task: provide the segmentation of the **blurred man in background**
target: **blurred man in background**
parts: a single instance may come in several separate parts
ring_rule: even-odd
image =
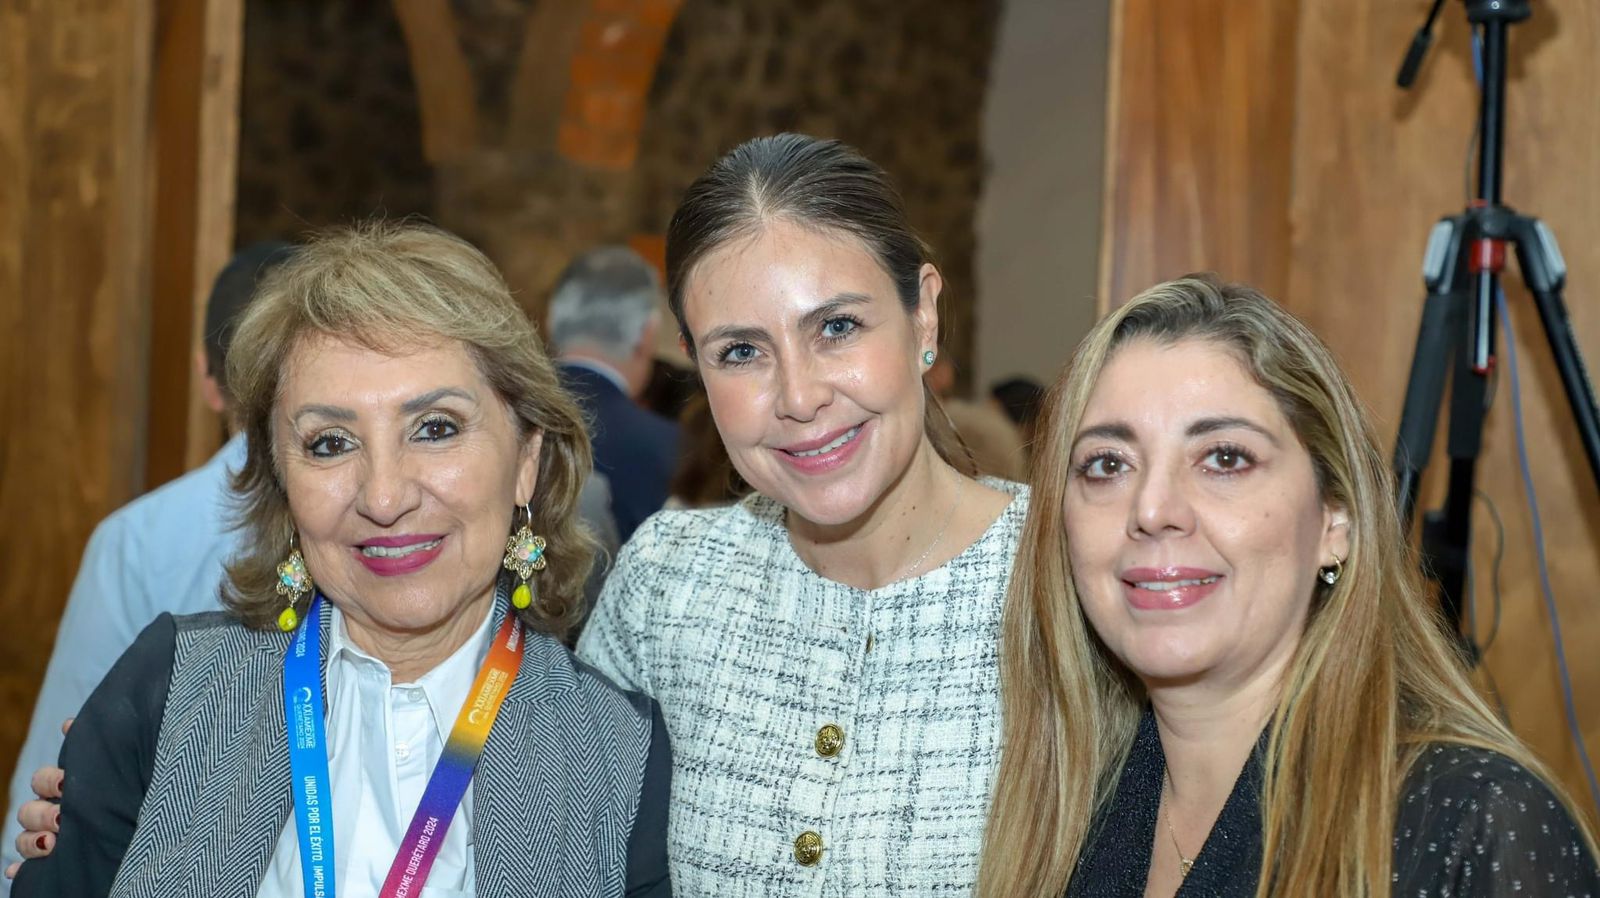
[[[624,543],[644,519],[664,505],[680,449],[678,424],[640,406],[636,400],[649,382],[664,299],[660,279],[654,267],[634,251],[622,246],[602,246],[579,255],[561,275],[549,304],[547,334],[559,362],[562,380],[583,407],[588,419],[596,469],[609,480],[613,513],[620,538]]]

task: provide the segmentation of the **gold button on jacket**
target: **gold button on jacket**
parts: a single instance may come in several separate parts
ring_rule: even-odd
[[[823,850],[822,838],[818,833],[811,831],[802,832],[796,839],[794,846],[794,854],[798,863],[804,866],[814,866],[820,861]]]
[[[825,758],[831,758],[837,756],[844,744],[844,735],[842,729],[836,725],[829,723],[820,728],[815,738],[815,748],[818,754]]]

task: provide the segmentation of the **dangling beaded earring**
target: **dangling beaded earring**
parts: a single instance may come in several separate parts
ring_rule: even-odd
[[[1330,567],[1324,567],[1319,570],[1319,577],[1324,584],[1328,586],[1332,586],[1338,581],[1342,574],[1342,560],[1335,556],[1334,564]]]
[[[527,609],[532,603],[531,590],[528,581],[532,572],[543,570],[546,566],[544,555],[547,544],[545,538],[533,534],[531,530],[532,519],[531,504],[523,506],[524,521],[521,527],[508,537],[503,566],[517,575],[521,582],[514,589],[511,601],[516,609]]]
[[[277,620],[278,628],[284,632],[292,632],[298,626],[299,618],[295,607],[301,598],[314,587],[303,556],[296,546],[295,534],[291,531],[289,556],[277,567],[278,581],[275,588],[277,593],[288,598],[288,605],[280,614]]]

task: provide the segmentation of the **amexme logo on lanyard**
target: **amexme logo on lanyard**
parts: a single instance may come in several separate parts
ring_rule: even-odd
[[[519,667],[523,647],[520,626],[514,613],[508,613],[499,627],[489,653],[459,713],[379,894],[384,898],[408,898],[420,892],[483,751],[488,734]],[[321,677],[320,611],[323,598],[319,592],[296,634],[284,661],[284,692],[292,781],[304,890],[306,898],[334,898],[335,852]]]

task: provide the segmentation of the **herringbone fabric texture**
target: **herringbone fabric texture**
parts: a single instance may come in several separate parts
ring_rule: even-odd
[[[179,617],[170,692],[158,741],[153,778],[111,894],[138,898],[254,898],[282,828],[293,823],[281,682],[288,635],[244,629],[220,613]],[[618,693],[549,637],[529,633],[521,667],[486,744],[472,787],[476,811],[473,826],[476,887],[478,896],[620,896],[624,889],[629,834],[637,809],[651,731],[649,700]],[[327,646],[328,613],[321,621]]]
[[[1016,497],[982,537],[953,560],[918,577],[866,592],[819,577],[796,556],[786,534],[781,506],[758,495],[726,509],[662,512],[645,523],[622,552],[579,646],[579,654],[624,687],[648,692],[660,703],[672,739],[674,763],[668,851],[678,895],[753,898],[969,895],[974,881],[1000,743],[998,640],[1003,599],[1027,506],[1027,488],[990,480]],[[805,867],[795,857],[795,839],[807,830],[822,836],[821,862]],[[832,723],[843,732],[843,749],[826,758],[815,747],[819,728]]]

